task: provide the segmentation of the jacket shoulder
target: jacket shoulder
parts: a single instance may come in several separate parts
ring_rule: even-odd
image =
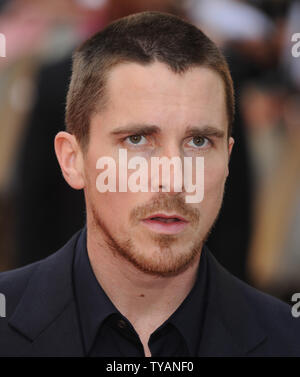
[[[262,345],[262,349],[265,349],[265,355],[272,355],[295,356],[300,356],[300,342],[299,338],[300,330],[300,318],[293,317],[292,310],[292,306],[269,294],[262,292],[246,283],[232,276],[232,278],[247,302],[260,326],[265,332],[267,336],[266,343]]]
[[[241,281],[235,277],[233,277],[237,284],[240,288],[244,295],[246,299],[253,308],[260,322],[269,327],[280,330],[280,329],[285,328],[285,332],[287,327],[292,326],[292,327],[297,326],[300,332],[300,318],[298,321],[293,315],[291,306],[285,302],[267,293],[265,293],[253,287],[248,284]],[[286,325],[280,328],[279,324]]]
[[[0,293],[5,296],[6,308],[6,316],[10,315],[16,306],[26,287],[31,277],[34,272],[38,267],[42,261],[42,260],[22,267],[6,271],[0,273]]]
[[[12,314],[30,281],[32,276],[36,274],[41,277],[47,275],[48,271],[53,271],[59,274],[59,270],[63,270],[62,275],[71,266],[65,266],[71,263],[70,257],[72,257],[72,251],[80,233],[79,231],[61,248],[49,256],[38,261],[22,267],[6,271],[0,273],[0,292],[5,296],[6,302],[6,316],[8,317]],[[47,284],[51,284],[50,280]]]
[[[251,355],[278,356],[300,356],[300,342],[299,338],[300,330],[300,319],[293,316],[291,306],[277,298],[263,292],[240,280],[225,269],[214,257],[211,253],[208,253],[208,260],[211,290],[210,298],[218,304],[214,304],[213,308],[218,314],[230,334],[234,334],[239,344],[243,344],[249,339],[257,338],[252,345],[256,344],[255,348],[251,348]]]

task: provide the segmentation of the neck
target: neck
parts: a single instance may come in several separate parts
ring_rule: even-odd
[[[150,334],[165,321],[180,305],[187,296],[192,288],[196,279],[200,254],[189,267],[177,276],[165,277],[151,275],[139,270],[122,256],[117,253],[113,253],[108,247],[104,241],[101,233],[92,227],[88,227],[87,238],[87,244],[88,254],[93,271],[99,283],[110,299],[119,311],[130,321],[137,331],[139,327],[147,329]]]

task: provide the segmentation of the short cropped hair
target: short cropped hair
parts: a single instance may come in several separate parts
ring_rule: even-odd
[[[176,16],[170,14],[157,12],[141,12],[115,21],[83,43],[73,53],[72,75],[67,96],[66,109],[66,126],[69,133],[74,134],[83,149],[87,146],[89,139],[89,129],[91,116],[104,108],[106,102],[105,87],[109,71],[116,65],[126,62],[134,62],[145,66],[157,61],[165,64],[175,73],[180,74],[186,72],[189,68],[199,66],[207,67],[218,73],[223,80],[228,120],[228,138],[231,134],[234,117],[234,92],[232,80],[226,60],[216,45],[197,27]]]

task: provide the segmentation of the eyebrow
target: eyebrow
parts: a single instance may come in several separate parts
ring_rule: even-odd
[[[158,126],[154,125],[140,124],[131,124],[124,127],[121,127],[117,128],[110,132],[111,135],[133,134],[141,134],[148,135],[157,134],[161,132],[161,130]]]
[[[218,138],[222,138],[225,136],[225,132],[217,127],[213,126],[208,126],[200,127],[194,126],[192,127],[188,127],[185,133],[186,134],[187,134],[190,136],[209,136]]]
[[[110,132],[111,135],[138,134],[149,135],[158,134],[162,132],[161,128],[155,125],[139,124],[131,124],[123,127],[119,127],[115,129]],[[185,135],[194,136],[209,136],[219,138],[224,138],[225,132],[217,127],[213,126],[207,126],[209,125],[203,127],[197,126],[188,127],[186,131],[185,130]]]

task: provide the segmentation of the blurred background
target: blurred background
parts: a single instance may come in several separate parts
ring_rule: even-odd
[[[0,31],[6,38],[6,57],[0,57],[0,271],[16,268],[48,256],[64,244],[86,222],[82,192],[73,190],[64,182],[54,153],[53,142],[55,134],[64,128],[64,104],[71,71],[71,52],[79,43],[117,18],[145,10],[157,10],[180,15],[201,28],[223,51],[229,63],[235,85],[237,109],[233,135],[236,141],[230,163],[230,174],[226,187],[222,211],[208,241],[209,247],[219,261],[236,276],[262,290],[289,302],[293,293],[300,292],[300,58],[292,56],[292,35],[300,32],[300,1],[276,0],[66,0],[42,1],[38,0],[0,0]]]

